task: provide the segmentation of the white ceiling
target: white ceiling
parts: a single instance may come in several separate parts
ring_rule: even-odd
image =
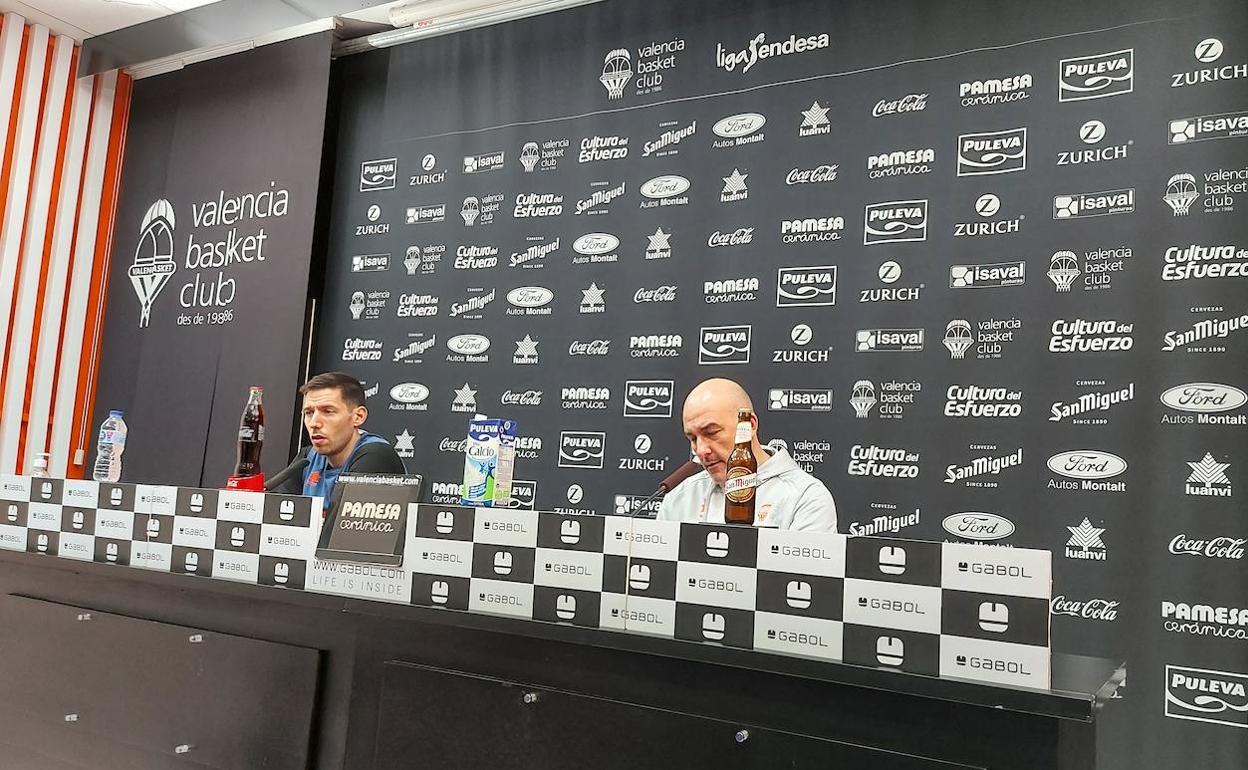
[[[147,21],[173,13],[208,4],[216,0],[26,0],[22,2],[0,0],[0,11],[17,13],[29,22],[45,25],[54,33],[69,36],[80,42],[86,38]]]

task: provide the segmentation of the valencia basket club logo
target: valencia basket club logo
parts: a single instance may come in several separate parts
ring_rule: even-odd
[[[128,274],[141,306],[139,328],[149,326],[151,309],[155,300],[169,280],[176,268],[174,260],[174,239],[175,217],[173,207],[167,200],[159,199],[150,206],[142,221],[141,230],[132,265],[128,268]]]

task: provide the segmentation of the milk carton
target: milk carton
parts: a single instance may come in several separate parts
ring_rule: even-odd
[[[510,503],[515,454],[515,445],[518,429],[517,423],[512,420],[487,418],[478,414],[470,421],[466,445],[464,480],[461,492],[461,500],[464,505],[492,507],[507,507]]]

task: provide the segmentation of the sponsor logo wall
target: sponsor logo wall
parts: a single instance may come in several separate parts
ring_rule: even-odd
[[[594,33],[555,61],[538,33],[509,73],[491,71],[437,40],[345,60],[361,84],[343,97],[356,129],[341,146],[317,368],[346,368],[379,387],[368,427],[403,446],[410,468],[444,484],[438,502],[449,502],[463,462],[454,449],[473,411],[516,419],[533,446],[519,453],[516,476],[534,482],[527,502],[544,511],[652,514],[640,501],[690,454],[680,421],[683,398],[700,379],[719,375],[739,380],[753,395],[764,443],[774,439],[834,492],[842,532],[1052,550],[1054,557],[1052,620],[1055,650],[1127,659],[1137,686],[1120,702],[1144,728],[1121,756],[1122,766],[1183,767],[1200,758],[1184,749],[1198,728],[1210,757],[1226,757],[1248,663],[1225,646],[1242,637],[1243,598],[1208,586],[1242,583],[1248,526],[1237,512],[1248,478],[1248,325],[1246,200],[1248,22],[1241,13],[1091,30],[1064,18],[999,33],[1010,54],[986,48],[975,30],[949,29],[962,48],[915,52],[944,58],[936,68],[843,33],[835,6],[796,2],[761,19],[704,2],[663,12],[626,0],[533,21],[554,47],[564,22]],[[456,63],[443,83],[421,80],[421,70],[449,58]],[[1214,715],[1199,708],[1211,693],[1226,707]],[[373,81],[370,59],[386,64],[390,78]],[[407,97],[418,83],[426,95],[419,109]]]

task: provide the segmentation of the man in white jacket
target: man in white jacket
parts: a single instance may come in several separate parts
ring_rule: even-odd
[[[748,394],[735,381],[717,378],[704,381],[694,388],[685,401],[682,415],[684,430],[692,451],[704,469],[680,484],[664,498],[656,518],[661,520],[724,523],[724,483],[727,471],[726,460],[733,449],[738,408],[753,406]],[[755,525],[807,531],[836,532],[836,509],[832,495],[823,483],[801,469],[785,449],[769,452],[758,440],[758,420],[756,412],[752,422],[752,448],[758,463],[759,484],[756,494]]]

